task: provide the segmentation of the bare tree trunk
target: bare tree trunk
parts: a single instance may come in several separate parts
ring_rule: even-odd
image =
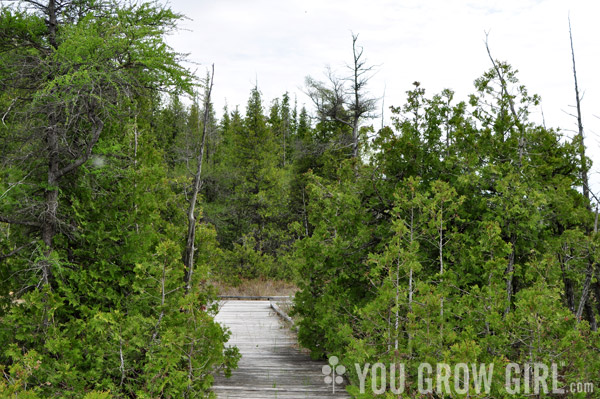
[[[48,18],[47,23],[49,31],[49,41],[52,47],[58,48],[56,40],[56,32],[58,23],[57,18],[56,0],[49,0],[47,8]]]
[[[286,129],[284,129],[283,134],[283,166],[285,169],[286,163]]]
[[[573,40],[570,17],[569,18],[569,33],[572,58],[574,85],[576,97],[576,104],[577,116],[579,153],[581,170],[582,190],[584,196],[587,200],[586,207],[591,211],[587,159],[585,153],[584,129],[583,128],[581,108],[581,98],[579,91],[576,68]],[[591,282],[594,273],[597,266],[596,262],[592,258],[592,251],[588,251],[588,267],[586,271],[586,277],[582,291],[579,305],[576,314],[577,321],[580,321],[585,309],[591,326],[594,331],[597,329],[597,325],[594,313],[588,300],[590,292]],[[598,230],[597,212],[594,230],[596,234]],[[600,301],[600,297],[596,299]],[[600,302],[598,305],[600,310]],[[590,232],[588,227],[588,233]]]
[[[569,16],[569,32],[572,57],[574,84],[576,99],[577,120],[578,128],[579,152],[580,157],[582,186],[584,196],[585,196],[589,203],[590,198],[588,177],[587,172],[588,167],[585,152],[584,134],[581,111],[581,98],[579,92],[576,69],[574,50],[573,41],[570,18]]]
[[[359,78],[359,72],[361,63],[360,59],[362,55],[362,49],[357,53],[356,42],[359,35],[353,35],[353,74],[354,108],[355,110],[352,122],[352,136],[353,141],[352,154],[353,158],[357,158],[359,154],[359,132],[360,102],[360,90],[361,84]]]
[[[588,248],[588,267],[586,270],[586,279],[585,279],[578,308],[576,314],[576,319],[578,323],[580,321],[585,309],[585,311],[593,331],[596,331],[597,325],[593,309],[588,301],[593,277],[596,269],[598,268],[598,264],[593,260],[592,253]],[[597,218],[598,214],[596,212],[596,221],[594,230],[594,234],[598,234],[598,229]]]
[[[440,285],[443,291],[443,277],[444,273],[443,250],[443,214],[443,203],[440,210],[440,223],[438,229],[438,253],[440,269]],[[440,339],[443,340],[444,324],[444,310],[445,298],[442,291],[440,299]]]
[[[507,267],[506,274],[507,275],[506,280],[506,286],[507,302],[504,313],[505,316],[510,312],[513,294],[514,294],[513,278],[515,259],[516,255],[515,250],[516,237],[515,239],[514,234],[511,239],[511,244],[512,248],[509,257],[509,263]]]
[[[57,177],[59,169],[58,148],[58,135],[55,124],[51,121],[51,126],[49,126],[46,139],[48,148],[48,166],[47,187],[44,194],[45,200],[41,229],[42,239],[46,247],[44,254],[46,258],[48,258],[53,250],[53,241],[56,231],[56,227],[58,203],[58,196]],[[48,259],[46,259],[41,262],[42,276],[42,283],[47,286],[51,278],[51,267]]]
[[[385,99],[386,91],[386,87],[384,84],[384,88],[382,97],[381,116],[381,128],[380,128],[382,131],[385,125],[384,112],[385,114]]]
[[[414,286],[413,277],[413,269],[414,268],[410,267],[409,274],[409,294],[408,299],[409,307],[409,311],[412,312],[413,292],[413,284]]]
[[[60,168],[59,147],[59,137],[55,120],[51,117],[49,122],[50,126],[47,128],[46,139],[48,158],[48,167],[47,186],[44,193],[44,210],[40,227],[42,239],[46,247],[44,254],[47,259],[53,251],[53,239],[57,232],[58,218],[58,210],[59,180],[66,175],[75,171],[88,160],[96,143],[103,129],[104,123],[96,117],[90,114],[90,118],[94,124],[91,137],[85,149],[76,160]],[[42,282],[45,286],[51,281],[52,275],[51,265],[47,260],[43,260],[40,265],[42,272]],[[93,108],[94,104],[89,106]]]
[[[438,253],[440,268],[440,276],[443,276],[444,273],[443,252],[443,208],[440,213],[442,215],[442,219],[440,221],[439,230]],[[443,296],[442,296],[440,304],[440,316],[443,317],[444,311],[444,300]],[[441,281],[443,281],[443,277],[442,277]]]
[[[306,206],[305,197],[305,190],[303,186],[302,191],[303,210],[305,233],[307,238],[309,236],[308,219]]]
[[[352,128],[352,141],[353,139],[352,148],[352,157],[354,158],[358,158],[359,154],[359,147],[358,143],[359,139],[358,134],[358,121],[354,120]]]
[[[121,328],[119,328],[119,348],[120,366],[119,368],[121,373],[121,377],[119,386],[122,386],[124,382],[126,377],[125,370],[125,365],[123,352],[123,348],[122,335]]]
[[[186,269],[184,279],[186,293],[190,291],[191,287],[194,268],[194,256],[195,250],[194,246],[195,240],[196,225],[195,208],[201,180],[202,167],[209,113],[210,100],[214,78],[214,65],[213,63],[211,75],[208,79],[204,99],[204,110],[202,132],[201,144],[197,160],[197,170],[194,178],[192,194],[188,211],[188,229],[186,243],[186,247],[183,261]]]
[[[593,262],[590,262],[586,271],[586,278],[583,286],[578,308],[576,313],[576,317],[577,321],[580,321],[589,295],[593,271]]]
[[[48,186],[45,191],[45,208],[42,223],[42,240],[47,247],[44,254],[47,259],[43,261],[41,265],[42,271],[42,281],[44,285],[48,285],[51,278],[51,268],[48,259],[53,249],[53,239],[56,232],[56,227],[58,203],[58,188],[56,185],[58,179],[59,163],[59,148],[57,127],[53,117],[50,117],[50,125],[47,131],[47,141],[49,158],[48,161],[48,173],[47,182]],[[58,23],[56,12],[56,0],[48,0],[47,13],[48,18],[46,22],[48,27],[49,38],[48,39],[51,46],[56,49],[58,47],[56,39],[56,32]]]

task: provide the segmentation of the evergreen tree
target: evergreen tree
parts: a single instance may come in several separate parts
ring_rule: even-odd
[[[157,3],[134,4],[47,0],[44,4],[28,1],[29,8],[0,8],[0,75],[3,87],[0,103],[5,116],[0,135],[3,161],[1,187],[5,197],[0,204],[0,222],[10,225],[1,247],[17,248],[1,259],[0,362],[4,377],[0,389],[3,395],[30,397],[81,397],[87,393],[101,397],[113,397],[201,396],[208,393],[214,371],[235,366],[237,350],[226,348],[227,332],[213,320],[212,294],[202,283],[215,259],[205,254],[217,251],[214,231],[208,226],[198,233],[200,253],[195,280],[188,296],[183,296],[182,242],[172,239],[184,236],[182,229],[184,198],[170,188],[168,165],[176,161],[168,156],[181,128],[175,116],[185,113],[175,97],[168,112],[156,113],[159,89],[172,93],[191,89],[192,75],[179,64],[179,56],[163,43],[164,34],[174,29],[180,16]],[[18,190],[10,190],[10,182],[21,182]]]
[[[352,363],[406,364],[407,392],[417,392],[417,365],[422,362],[455,364],[460,362],[489,363],[563,362],[559,372],[568,381],[591,379],[600,364],[589,356],[598,345],[596,297],[592,290],[589,256],[597,248],[585,237],[593,217],[579,191],[577,144],[563,140],[559,133],[528,121],[529,111],[539,100],[518,83],[516,72],[507,64],[498,62],[476,82],[477,93],[466,103],[453,104],[453,93],[447,90],[428,99],[419,83],[409,92],[405,107],[393,107],[393,128],[384,127],[373,142],[372,165],[358,165],[353,173],[348,173],[348,165],[342,164],[335,175],[309,176],[308,215],[310,230],[296,245],[296,257],[301,277],[294,310],[301,316],[299,338],[317,357],[335,353],[347,362],[351,381],[359,381]],[[499,385],[491,393],[496,398],[510,395]],[[348,389],[358,395],[358,385]],[[505,378],[498,369],[494,378]],[[368,392],[359,397],[376,397]],[[329,124],[324,132],[335,129]]]

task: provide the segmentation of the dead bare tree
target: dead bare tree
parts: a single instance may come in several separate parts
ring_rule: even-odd
[[[568,18],[570,43],[572,60],[576,106],[577,132],[577,138],[580,160],[582,188],[582,192],[587,201],[585,206],[591,211],[590,195],[594,194],[590,192],[589,185],[588,170],[589,166],[585,152],[584,128],[583,127],[581,105],[582,97],[579,91],[572,31],[570,16]],[[586,271],[586,277],[584,281],[578,307],[575,315],[578,322],[583,318],[584,309],[593,330],[597,330],[597,323],[594,312],[590,303],[590,297],[592,281],[596,270],[600,270],[600,266],[593,258],[593,249],[587,248],[588,265]],[[594,289],[596,297],[600,292],[600,288],[596,282]],[[594,236],[598,231],[598,226],[596,221],[594,228]],[[588,226],[587,231],[588,235],[592,232]],[[600,303],[600,297],[595,299]]]
[[[184,280],[186,293],[190,291],[192,284],[192,280],[194,268],[194,264],[196,221],[195,209],[201,181],[202,173],[202,167],[208,123],[209,122],[210,102],[214,79],[214,65],[213,63],[211,74],[207,78],[204,96],[204,110],[202,122],[202,133],[200,146],[197,158],[197,168],[193,183],[192,191],[189,204],[188,213],[188,228],[185,251],[183,261],[186,269],[185,270]],[[201,124],[199,119],[198,124]]]
[[[569,17],[568,21],[569,23],[569,33],[573,68],[574,86],[576,98],[576,109],[577,113],[576,118],[577,119],[579,152],[581,165],[581,171],[582,187],[583,193],[589,204],[590,197],[588,176],[587,173],[588,168],[587,161],[585,154],[584,132],[582,120],[581,105],[581,97],[579,91],[576,68],[571,22]]]
[[[350,76],[339,78],[328,68],[327,73],[328,82],[318,81],[310,77],[306,78],[307,93],[316,107],[318,116],[324,120],[335,121],[347,126],[352,130],[352,157],[356,159],[359,155],[359,144],[360,140],[359,133],[360,125],[362,120],[375,117],[374,113],[377,103],[377,99],[370,97],[366,92],[366,87],[374,71],[375,66],[369,66],[363,56],[364,48],[357,45],[358,34],[352,34],[352,45],[353,55],[352,64],[347,67],[352,71]]]

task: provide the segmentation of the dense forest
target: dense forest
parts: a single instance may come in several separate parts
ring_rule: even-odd
[[[0,397],[14,398],[208,398],[215,371],[232,372],[240,358],[237,349],[227,346],[228,330],[215,322],[217,285],[236,285],[249,280],[286,280],[298,286],[292,313],[299,324],[298,340],[316,359],[336,355],[348,366],[349,392],[357,397],[397,397],[358,392],[355,363],[407,364],[406,397],[417,397],[415,370],[419,363],[557,363],[561,383],[596,381],[600,371],[600,258],[597,199],[587,183],[589,166],[582,130],[572,138],[529,119],[540,99],[519,82],[516,68],[490,57],[490,69],[474,80],[473,95],[458,100],[451,89],[430,95],[418,81],[406,95],[405,105],[390,106],[391,123],[386,127],[376,119],[379,102],[367,93],[373,70],[366,62],[357,36],[352,36],[349,68],[322,81],[307,77],[305,90],[314,104],[300,107],[290,92],[270,101],[263,99],[259,87],[252,88],[245,108],[215,110],[211,100],[213,74],[218,75],[218,67],[196,78],[164,40],[182,17],[159,3],[82,0],[25,1],[0,8]],[[516,397],[497,385],[488,397]]]

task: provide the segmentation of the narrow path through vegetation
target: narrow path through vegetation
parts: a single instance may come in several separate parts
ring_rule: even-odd
[[[342,387],[338,386],[334,395],[331,384],[325,384],[322,368],[326,363],[311,360],[309,356],[298,348],[296,338],[270,307],[269,301],[224,301],[216,320],[230,328],[232,333],[229,343],[238,347],[242,356],[238,369],[234,371],[232,377],[228,379],[220,375],[216,378],[214,389],[219,399],[249,398],[349,398]]]

